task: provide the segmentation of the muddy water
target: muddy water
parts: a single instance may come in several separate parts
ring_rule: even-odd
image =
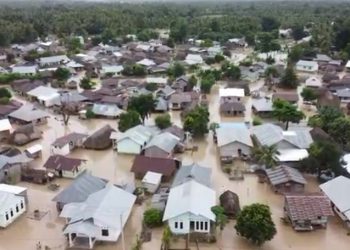
[[[271,209],[278,233],[272,241],[267,243],[261,248],[256,248],[236,235],[231,221],[219,236],[217,244],[205,245],[201,244],[200,249],[212,250],[219,249],[251,250],[255,249],[274,250],[294,249],[299,250],[325,250],[333,248],[341,250],[349,249],[350,240],[343,226],[337,218],[331,220],[327,229],[309,233],[296,233],[289,227],[280,222],[283,209],[283,198],[273,193],[266,184],[259,184],[255,175],[245,175],[244,181],[230,181],[222,171],[218,160],[216,147],[213,142],[210,134],[206,139],[193,142],[199,146],[199,151],[192,154],[188,152],[178,156],[186,164],[196,162],[212,169],[212,182],[218,196],[225,190],[229,189],[239,194],[241,206],[257,202],[268,204]],[[36,209],[49,212],[41,221],[28,219],[26,214],[20,218],[8,228],[0,231],[0,250],[33,250],[38,241],[52,249],[64,249],[66,241],[62,234],[62,229],[65,221],[59,219],[54,204],[51,200],[58,192],[49,191],[46,186],[24,183],[20,183],[19,185],[28,187],[29,206],[27,211],[32,212]],[[111,150],[99,151],[91,151],[78,149],[71,154],[72,157],[78,157],[88,160],[88,169],[95,175],[119,184],[133,178],[129,171],[134,157],[119,155]],[[50,144],[57,138],[71,132],[91,133],[108,123],[116,129],[118,125],[116,121],[101,120],[83,121],[73,117],[67,127],[63,126],[58,117],[53,116],[49,120],[48,124],[40,127],[43,131],[43,138],[40,142],[44,147],[43,157],[33,163],[34,167],[40,167],[50,154],[49,149]],[[135,205],[134,209],[125,229],[125,243],[126,249],[130,249],[141,229],[142,213],[150,202],[146,202],[141,206]],[[245,117],[237,118],[221,118],[218,112],[218,90],[219,86],[215,86],[209,99],[210,117],[212,122],[223,122],[238,121],[242,122],[250,119],[250,112],[251,102],[250,98],[246,98],[247,111]],[[162,229],[153,230],[152,241],[143,245],[143,250],[157,250],[160,246]],[[97,250],[122,250],[121,239],[115,244],[107,244],[96,246]],[[318,191],[317,182],[310,176],[307,188],[310,191]],[[181,125],[179,112],[171,112],[171,116],[175,124]],[[56,182],[63,187],[69,184],[71,180],[60,179]],[[262,87],[262,81],[252,85],[253,90]],[[153,125],[153,116],[145,123]],[[39,142],[32,142],[28,147]]]

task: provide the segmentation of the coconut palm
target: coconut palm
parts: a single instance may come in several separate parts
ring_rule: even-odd
[[[276,166],[278,161],[278,160],[277,156],[280,154],[277,149],[275,145],[273,145],[267,146],[266,145],[259,147],[255,147],[253,150],[253,156],[258,163],[263,165],[267,168],[272,168]]]

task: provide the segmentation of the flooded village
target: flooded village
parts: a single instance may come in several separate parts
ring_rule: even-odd
[[[279,40],[288,48],[266,53],[258,53],[241,37],[234,37],[222,43],[191,38],[173,47],[166,45],[170,31],[161,30],[158,38],[140,42],[136,35],[127,35],[128,41],[117,45],[105,43],[93,44],[91,40],[78,36],[71,38],[79,42],[80,52],[68,55],[67,49],[56,35],[30,44],[13,44],[0,52],[4,67],[0,67],[2,83],[0,89],[6,89],[10,95],[1,96],[0,113],[0,250],[39,249],[153,250],[158,249],[242,250],[259,249],[274,250],[293,249],[298,250],[349,249],[350,198],[345,191],[350,185],[347,151],[342,151],[342,175],[323,167],[319,173],[302,166],[310,157],[313,146],[320,138],[332,141],[320,124],[310,124],[310,118],[317,116],[322,108],[332,107],[346,117],[349,111],[350,64],[323,54],[302,58],[291,68],[288,64],[288,50],[296,44],[307,43],[310,36],[297,42],[291,41],[288,30],[280,30]],[[276,231],[272,238],[259,246],[239,235],[235,228],[239,214],[248,206],[256,203],[264,204],[269,207]],[[145,220],[146,214],[151,208],[161,214],[160,225],[149,226]],[[227,221],[221,230],[212,207],[222,207]],[[292,75],[288,82],[297,82],[294,89],[280,84],[288,74]],[[147,105],[145,96],[151,97],[154,106],[142,114],[142,107]],[[201,109],[209,111],[208,120],[198,119]],[[170,118],[170,124],[162,125],[156,118],[168,119],[166,113]],[[35,53],[39,55],[35,60],[28,60],[29,55]],[[136,123],[131,122],[133,110],[137,114]],[[169,230],[171,234],[166,242],[164,234]],[[5,62],[10,55],[14,57],[10,63]],[[283,112],[291,112],[287,119]],[[275,151],[268,155],[263,150]],[[198,132],[200,126],[205,128],[203,132]],[[217,73],[221,76],[209,78]]]

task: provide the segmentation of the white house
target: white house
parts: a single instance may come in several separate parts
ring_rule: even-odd
[[[143,59],[137,62],[137,64],[147,67],[150,67],[156,65],[156,64],[153,60],[146,58],[144,59]]]
[[[320,188],[326,195],[330,200],[333,206],[334,212],[345,222],[348,227],[350,227],[350,197],[347,191],[348,190],[350,190],[350,179],[343,176],[338,176],[338,177],[320,185]]]
[[[16,66],[12,67],[12,73],[16,73],[18,74],[31,76],[29,75],[35,75],[37,72],[37,66],[35,65],[31,66]]]
[[[130,215],[131,211],[136,199],[136,196],[112,185],[108,185],[103,189],[89,195],[86,201],[66,204],[61,212],[60,217],[66,218],[69,222],[65,228],[63,234],[68,235],[69,247],[73,247],[85,243],[85,248],[92,249],[96,241],[116,242],[120,235]]]
[[[307,87],[314,88],[318,88],[322,87],[322,82],[319,78],[315,76],[312,76],[308,78],[305,82],[305,86]]]
[[[216,203],[216,195],[215,191],[206,186],[199,183],[194,180],[190,180],[182,184],[171,188],[168,199],[163,218],[163,221],[167,221],[170,229],[173,234],[187,234],[191,232],[206,233],[210,233],[211,225],[215,220],[215,216],[211,209]]]
[[[346,70],[350,70],[350,59],[346,64],[345,66]]]
[[[185,62],[189,65],[193,65],[202,64],[204,62],[202,57],[200,56],[202,55],[194,54],[188,54],[186,57]]]
[[[8,119],[1,119],[0,122],[0,141],[4,139],[8,139],[10,135],[12,130],[12,126]]]
[[[88,136],[87,134],[83,134],[74,132],[66,135],[62,137],[58,138],[51,144],[51,148],[50,150],[51,154],[67,155],[76,148],[78,147],[82,147],[85,140]]]
[[[124,69],[122,65],[105,65],[104,67],[103,65],[100,71],[100,74],[105,75],[107,74],[120,75],[123,70]]]
[[[38,59],[39,65],[42,67],[55,67],[64,64],[68,63],[71,60],[65,55],[58,55],[56,56],[42,57]]]
[[[296,70],[299,71],[312,73],[317,72],[319,67],[317,62],[313,61],[311,61],[299,60],[296,64]]]
[[[25,197],[11,193],[3,191],[0,191],[0,227],[5,228],[13,222],[22,214],[26,211]]]
[[[241,99],[245,96],[244,89],[240,88],[223,88],[219,89],[219,94],[220,100],[225,101],[241,101]]]
[[[60,94],[59,95],[58,90],[50,87],[42,86],[38,86],[38,87],[31,90],[32,91],[27,92],[28,97],[32,99],[37,100],[38,102],[46,107],[50,107],[54,105],[56,99],[59,98]]]
[[[155,193],[159,186],[161,182],[162,174],[150,171],[148,171],[145,175],[142,180],[142,187],[146,189],[149,193]]]
[[[140,154],[141,152],[154,135],[158,133],[155,129],[141,125],[138,125],[138,126],[131,128],[123,133],[119,133],[112,132],[111,136],[112,142],[113,140],[114,149],[116,149],[118,153],[131,154]]]

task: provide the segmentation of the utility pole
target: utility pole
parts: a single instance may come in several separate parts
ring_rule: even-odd
[[[120,213],[120,224],[122,239],[122,249],[125,250],[125,241],[123,228],[122,217],[122,213]]]

